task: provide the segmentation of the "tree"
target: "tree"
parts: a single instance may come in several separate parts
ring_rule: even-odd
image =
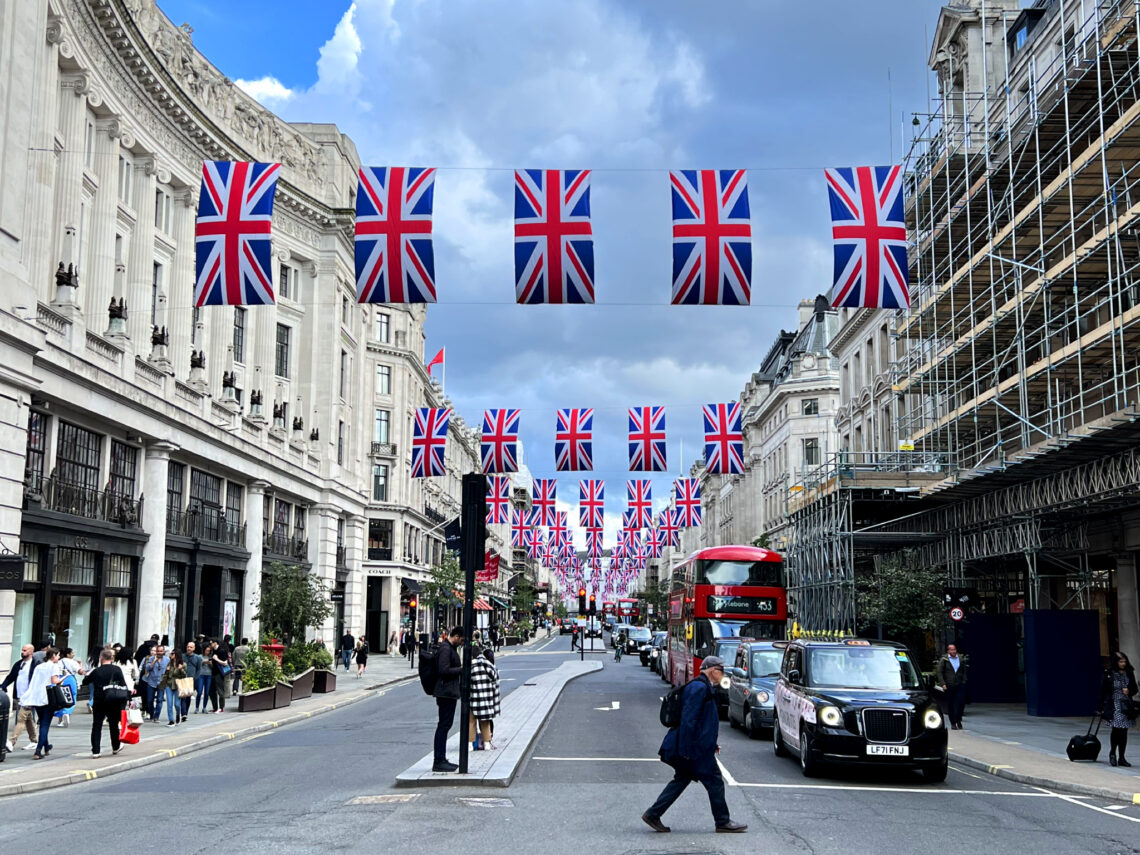
[[[654,618],[661,622],[666,622],[669,608],[670,582],[666,580],[652,583],[648,585],[641,591],[632,595],[636,599],[642,600],[653,607]]]
[[[752,545],[757,548],[770,549],[770,536],[766,531],[752,540]]]
[[[424,583],[420,599],[433,611],[440,605],[452,605],[455,601],[455,592],[464,585],[464,576],[460,566],[458,553],[449,550],[444,557],[440,565],[429,570],[430,580]]]
[[[323,580],[299,566],[278,562],[271,562],[266,569],[254,619],[260,622],[263,636],[277,638],[287,646],[304,639],[307,628],[319,626],[333,614],[333,607],[329,598],[329,592]]]
[[[916,565],[910,552],[884,557],[873,573],[856,580],[857,610],[861,620],[869,624],[881,624],[885,632],[896,637],[912,632],[933,633],[940,628],[943,618],[943,597],[944,577],[939,571]]]
[[[568,612],[565,603],[560,600],[554,604],[553,609],[554,616],[560,619],[566,619]]]
[[[526,573],[523,573],[518,576],[517,588],[512,596],[511,603],[512,607],[516,612],[520,612],[527,615],[531,613],[535,600],[535,589]]]

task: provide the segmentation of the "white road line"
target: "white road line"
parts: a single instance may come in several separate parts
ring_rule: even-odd
[[[1032,798],[1070,798],[1060,794],[1044,792],[1006,791],[995,791],[976,789],[916,788],[861,785],[837,785],[776,783],[752,783],[729,781],[729,777],[725,771],[726,781],[730,786],[769,789],[812,790],[834,790],[913,794],[946,795],[985,795]]]
[[[544,756],[533,756],[531,760],[552,761],[576,761],[599,762],[653,762],[657,763],[661,762],[659,757],[647,758],[595,757],[566,757]]]
[[[1088,804],[1078,799],[1086,797],[1076,797],[1063,794],[1053,793],[1038,786],[1033,788],[1043,793],[1048,794],[1067,802],[1110,816],[1135,823],[1140,823],[1140,817],[1122,815],[1115,811],[1123,808],[1111,809],[1107,807],[1101,807],[1094,805]]]
[[[717,763],[728,786],[740,786],[719,758],[717,758]]]

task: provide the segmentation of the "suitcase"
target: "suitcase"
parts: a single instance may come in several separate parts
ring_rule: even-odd
[[[1096,762],[1101,748],[1101,743],[1097,735],[1100,724],[1100,714],[1095,714],[1090,724],[1087,732],[1083,735],[1078,734],[1071,738],[1066,749],[1067,757],[1073,762]]]

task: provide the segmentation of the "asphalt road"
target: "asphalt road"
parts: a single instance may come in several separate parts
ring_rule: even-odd
[[[780,852],[785,853],[1140,853],[1140,808],[1058,795],[953,767],[945,784],[927,785],[916,776],[836,772],[808,781],[792,760],[775,758],[769,745],[721,725],[722,762],[731,777],[727,795],[734,819],[750,825],[747,835],[714,835],[704,789],[692,787],[665,817],[674,833],[655,835],[638,818],[670,776],[655,757],[662,734],[656,708],[666,686],[630,656],[615,664],[609,654],[595,653],[606,669],[569,683],[514,784],[506,790],[466,788],[394,789],[394,776],[429,751],[435,707],[415,683],[380,691],[373,699],[253,738],[100,781],[0,801],[0,853],[51,852],[55,840],[96,852],[263,853],[354,852],[447,855],[555,851],[622,853]],[[569,652],[569,638],[556,638],[536,652],[501,658],[503,689],[509,692],[531,675],[556,666]]]

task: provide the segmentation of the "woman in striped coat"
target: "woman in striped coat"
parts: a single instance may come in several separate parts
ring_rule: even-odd
[[[471,712],[469,728],[474,750],[496,749],[491,742],[493,725],[493,719],[499,715],[501,701],[498,673],[493,663],[487,659],[481,645],[475,644],[472,648],[470,708]]]

